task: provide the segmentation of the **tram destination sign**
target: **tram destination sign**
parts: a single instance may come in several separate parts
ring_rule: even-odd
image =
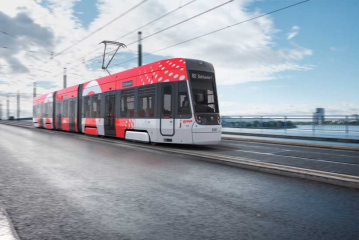
[[[214,74],[209,72],[191,72],[190,75],[192,79],[208,80],[213,80],[214,78]]]
[[[133,85],[133,81],[131,80],[129,81],[123,82],[122,85],[124,87],[129,87]]]

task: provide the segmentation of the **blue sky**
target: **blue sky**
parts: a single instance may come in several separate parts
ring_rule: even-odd
[[[328,105],[345,104],[349,103],[359,106],[359,64],[358,60],[359,52],[356,39],[359,39],[359,32],[356,25],[359,6],[359,1],[351,0],[313,0],[298,7],[277,13],[271,16],[279,33],[275,33],[274,47],[289,47],[294,44],[299,44],[313,51],[313,55],[303,60],[302,63],[312,66],[312,70],[302,71],[290,71],[282,73],[280,79],[229,85],[219,85],[218,89],[222,101],[256,104],[277,105],[287,104],[294,105],[299,104],[308,106],[319,107]],[[268,12],[299,1],[274,1],[258,1],[247,5],[248,10],[255,11]],[[298,33],[292,40],[288,41],[288,34],[292,29],[294,25],[299,27]],[[167,57],[158,55],[146,57],[143,62],[147,63]],[[310,114],[310,108],[299,109],[298,114]],[[93,5],[82,5],[92,13]],[[131,54],[126,54],[126,59],[131,59],[137,55]],[[85,25],[89,24],[89,18],[79,18],[83,20]],[[285,110],[278,109],[277,114],[286,114]],[[337,114],[336,110],[328,111],[332,114]],[[124,65],[128,67],[129,63]]]
[[[316,107],[325,107],[328,114],[350,114],[359,113],[359,98],[358,63],[359,49],[356,45],[359,33],[357,22],[357,14],[359,10],[359,0],[312,0],[303,4],[248,23],[243,24],[197,40],[145,57],[143,62],[147,63],[171,57],[197,58],[213,63],[216,70],[221,113],[228,115],[304,114],[309,116]],[[28,40],[38,45],[22,46],[27,50],[49,52],[59,52],[107,23],[141,1],[137,0],[37,0],[35,1],[16,1],[0,6],[0,16],[15,26],[4,29],[15,35],[24,18],[33,20],[33,31],[28,27],[29,36],[19,30],[19,41],[12,46],[16,48]],[[99,47],[98,43],[104,40],[114,40],[140,26],[188,2],[184,0],[165,1],[161,0],[148,0],[145,4],[119,20],[111,24],[59,57],[45,64],[21,51],[13,55],[0,54],[0,63],[5,65],[20,64],[25,67],[40,68],[52,73],[31,71],[23,73],[0,67],[0,99],[7,94],[6,90],[13,92],[19,90],[31,94],[32,81],[38,80],[39,92],[43,93],[61,88],[62,68],[66,66],[69,70],[68,80],[70,85],[76,84],[106,75],[101,69],[100,58],[86,64],[71,68],[78,63],[73,59],[78,59]],[[213,30],[299,2],[294,0],[237,0],[232,3],[144,41],[143,48],[145,53],[163,48]],[[207,0],[198,0],[168,17],[141,30],[145,36],[227,1]],[[136,57],[136,44],[123,51],[113,61],[113,65]],[[112,73],[137,66],[137,60],[109,69]],[[137,39],[138,34],[134,33],[120,40],[127,44]],[[0,34],[0,41],[11,47],[11,39]],[[84,58],[86,60],[102,53],[99,51]],[[16,83],[7,79],[19,79]]]
[[[306,104],[319,107],[323,105],[343,103],[351,103],[359,106],[359,52],[358,41],[359,37],[358,22],[359,1],[353,0],[318,0],[314,0],[295,8],[272,15],[276,28],[280,30],[276,35],[276,45],[285,46],[290,44],[287,39],[287,34],[294,25],[300,27],[298,35],[293,38],[294,42],[313,50],[313,55],[302,61],[303,63],[314,66],[312,70],[297,72],[288,72],[280,79],[257,82],[252,82],[231,86],[219,86],[219,91],[227,94],[223,99],[227,101],[233,101],[237,100],[259,104],[264,102],[268,104]],[[280,7],[293,1],[263,1],[247,6],[251,9],[259,8],[266,12]]]

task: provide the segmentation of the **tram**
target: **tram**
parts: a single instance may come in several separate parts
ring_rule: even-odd
[[[33,122],[35,127],[49,129],[123,138],[128,140],[155,143],[196,144],[203,145],[220,143],[221,137],[221,128],[217,93],[214,68],[211,63],[192,59],[174,58],[159,61],[70,87],[36,97],[33,101]]]

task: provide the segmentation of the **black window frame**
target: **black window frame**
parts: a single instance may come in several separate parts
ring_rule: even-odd
[[[63,113],[62,117],[64,118],[68,118],[69,116],[69,101],[67,100],[63,100],[63,104],[62,111],[63,109],[62,115]]]
[[[173,104],[174,90],[173,92],[174,86],[171,84],[164,84],[166,85],[162,85],[162,98],[161,111],[163,116],[172,116],[173,112]],[[171,90],[171,94],[170,95],[171,97],[169,103],[170,101],[170,111],[165,110],[165,88],[167,88],[168,86]],[[166,102],[168,102],[167,100]]]
[[[192,117],[192,111],[191,107],[190,94],[187,81],[183,81],[185,82],[179,82],[177,86],[177,107],[176,111],[177,115],[176,118],[187,119]],[[181,100],[181,96],[183,96],[184,95],[180,93],[186,93],[188,104],[188,111],[182,111],[184,107],[181,107],[183,100]],[[182,91],[181,86],[184,86],[186,90],[185,91],[185,92]]]
[[[101,95],[103,94],[96,94],[91,96],[91,118],[101,118],[101,107],[102,97]],[[97,108],[95,112],[94,109],[94,104],[96,101],[96,108]]]
[[[83,99],[83,117],[86,118],[91,118],[91,105],[92,101],[91,100],[91,96],[84,96]]]
[[[120,117],[123,118],[135,118],[136,116],[136,95],[135,88],[131,88],[131,89],[122,90],[121,94],[120,105]],[[128,106],[128,96],[129,98],[133,97],[133,114],[131,117],[130,114]],[[125,100],[126,97],[126,102]]]
[[[156,116],[156,87],[153,85],[149,85],[138,88],[138,98],[137,103],[138,101],[137,114],[137,118],[155,118]],[[147,108],[143,108],[143,99],[146,99],[147,103]],[[141,115],[141,111],[144,111],[144,116],[139,116]],[[152,107],[148,107],[150,105],[152,105]],[[152,98],[151,100],[149,99]]]

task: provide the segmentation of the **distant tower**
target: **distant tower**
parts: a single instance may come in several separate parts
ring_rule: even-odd
[[[33,98],[36,98],[36,82],[34,82],[33,93]]]
[[[17,119],[20,119],[20,91],[18,91],[17,94]]]
[[[6,99],[7,107],[7,117],[6,115],[7,119],[9,119],[10,113],[10,105],[9,96],[7,96],[7,101]]]
[[[315,124],[320,124],[318,125],[324,124],[325,120],[325,109],[323,108],[316,108],[316,110],[313,114],[313,120]]]
[[[64,68],[63,83],[63,88],[67,88],[67,70],[68,69]]]
[[[0,120],[2,120],[2,101],[0,101]]]

